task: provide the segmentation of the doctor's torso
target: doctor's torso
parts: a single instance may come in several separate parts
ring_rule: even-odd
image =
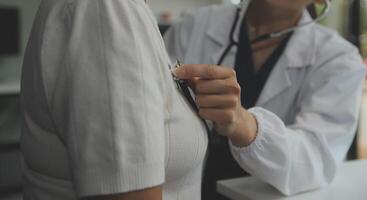
[[[316,24],[311,24],[294,31],[287,44],[284,51],[280,56],[268,78],[256,104],[256,106],[265,108],[273,112],[287,124],[293,123],[301,105],[302,98],[308,95],[310,91],[305,89],[310,82],[317,81],[321,81],[315,74],[318,69],[329,60],[338,59],[338,56],[348,53],[347,49],[351,52],[357,52],[355,47],[345,41],[335,32]],[[217,64],[233,37],[238,42],[240,29],[239,24],[235,30],[231,33],[231,29],[236,18],[237,7],[232,5],[230,6],[213,6],[202,8],[185,17],[183,21],[177,26],[173,26],[171,30],[165,35],[165,42],[171,59],[180,58],[184,63],[201,64],[199,63]],[[235,44],[226,55],[221,66],[230,68],[234,68],[238,48]],[[310,15],[305,11],[299,23],[309,22],[311,19]],[[242,10],[240,15],[238,24],[242,21],[246,13]],[[332,75],[331,71],[321,75],[326,77]]]

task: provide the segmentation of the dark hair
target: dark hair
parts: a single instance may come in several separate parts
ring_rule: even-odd
[[[315,19],[317,16],[316,8],[314,4],[310,4],[312,5],[309,5],[307,9],[313,19]]]

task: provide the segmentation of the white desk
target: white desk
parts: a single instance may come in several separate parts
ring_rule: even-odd
[[[323,189],[309,192],[290,197],[286,197],[272,187],[260,181],[259,179],[252,177],[241,178],[221,181],[218,181],[217,188],[218,192],[234,200],[367,200],[367,160],[348,162],[341,167],[336,177],[330,186]]]
[[[16,82],[4,83],[0,82],[0,96],[9,95],[16,95],[20,93],[20,83]]]

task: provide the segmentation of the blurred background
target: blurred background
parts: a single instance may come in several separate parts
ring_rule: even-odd
[[[5,199],[21,199],[21,176],[19,164],[20,162],[19,144],[20,126],[20,120],[18,100],[19,99],[21,67],[23,54],[31,27],[34,16],[41,0],[0,0],[0,200]],[[330,15],[321,23],[338,31],[341,35],[360,48],[361,53],[364,57],[367,65],[367,0],[333,0],[333,6]],[[240,0],[147,0],[156,16],[162,33],[166,31],[172,23],[180,20],[185,13],[194,11],[200,7],[215,4],[237,4]],[[357,136],[348,154],[348,159],[358,159],[367,158],[367,87],[366,85],[361,114],[360,123]]]

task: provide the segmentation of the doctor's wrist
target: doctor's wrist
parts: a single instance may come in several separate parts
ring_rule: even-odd
[[[249,146],[256,138],[258,133],[258,124],[256,118],[251,113],[244,109],[242,109],[241,114],[241,120],[239,120],[233,133],[228,136],[228,137],[231,141],[232,144],[237,147],[242,148]]]

